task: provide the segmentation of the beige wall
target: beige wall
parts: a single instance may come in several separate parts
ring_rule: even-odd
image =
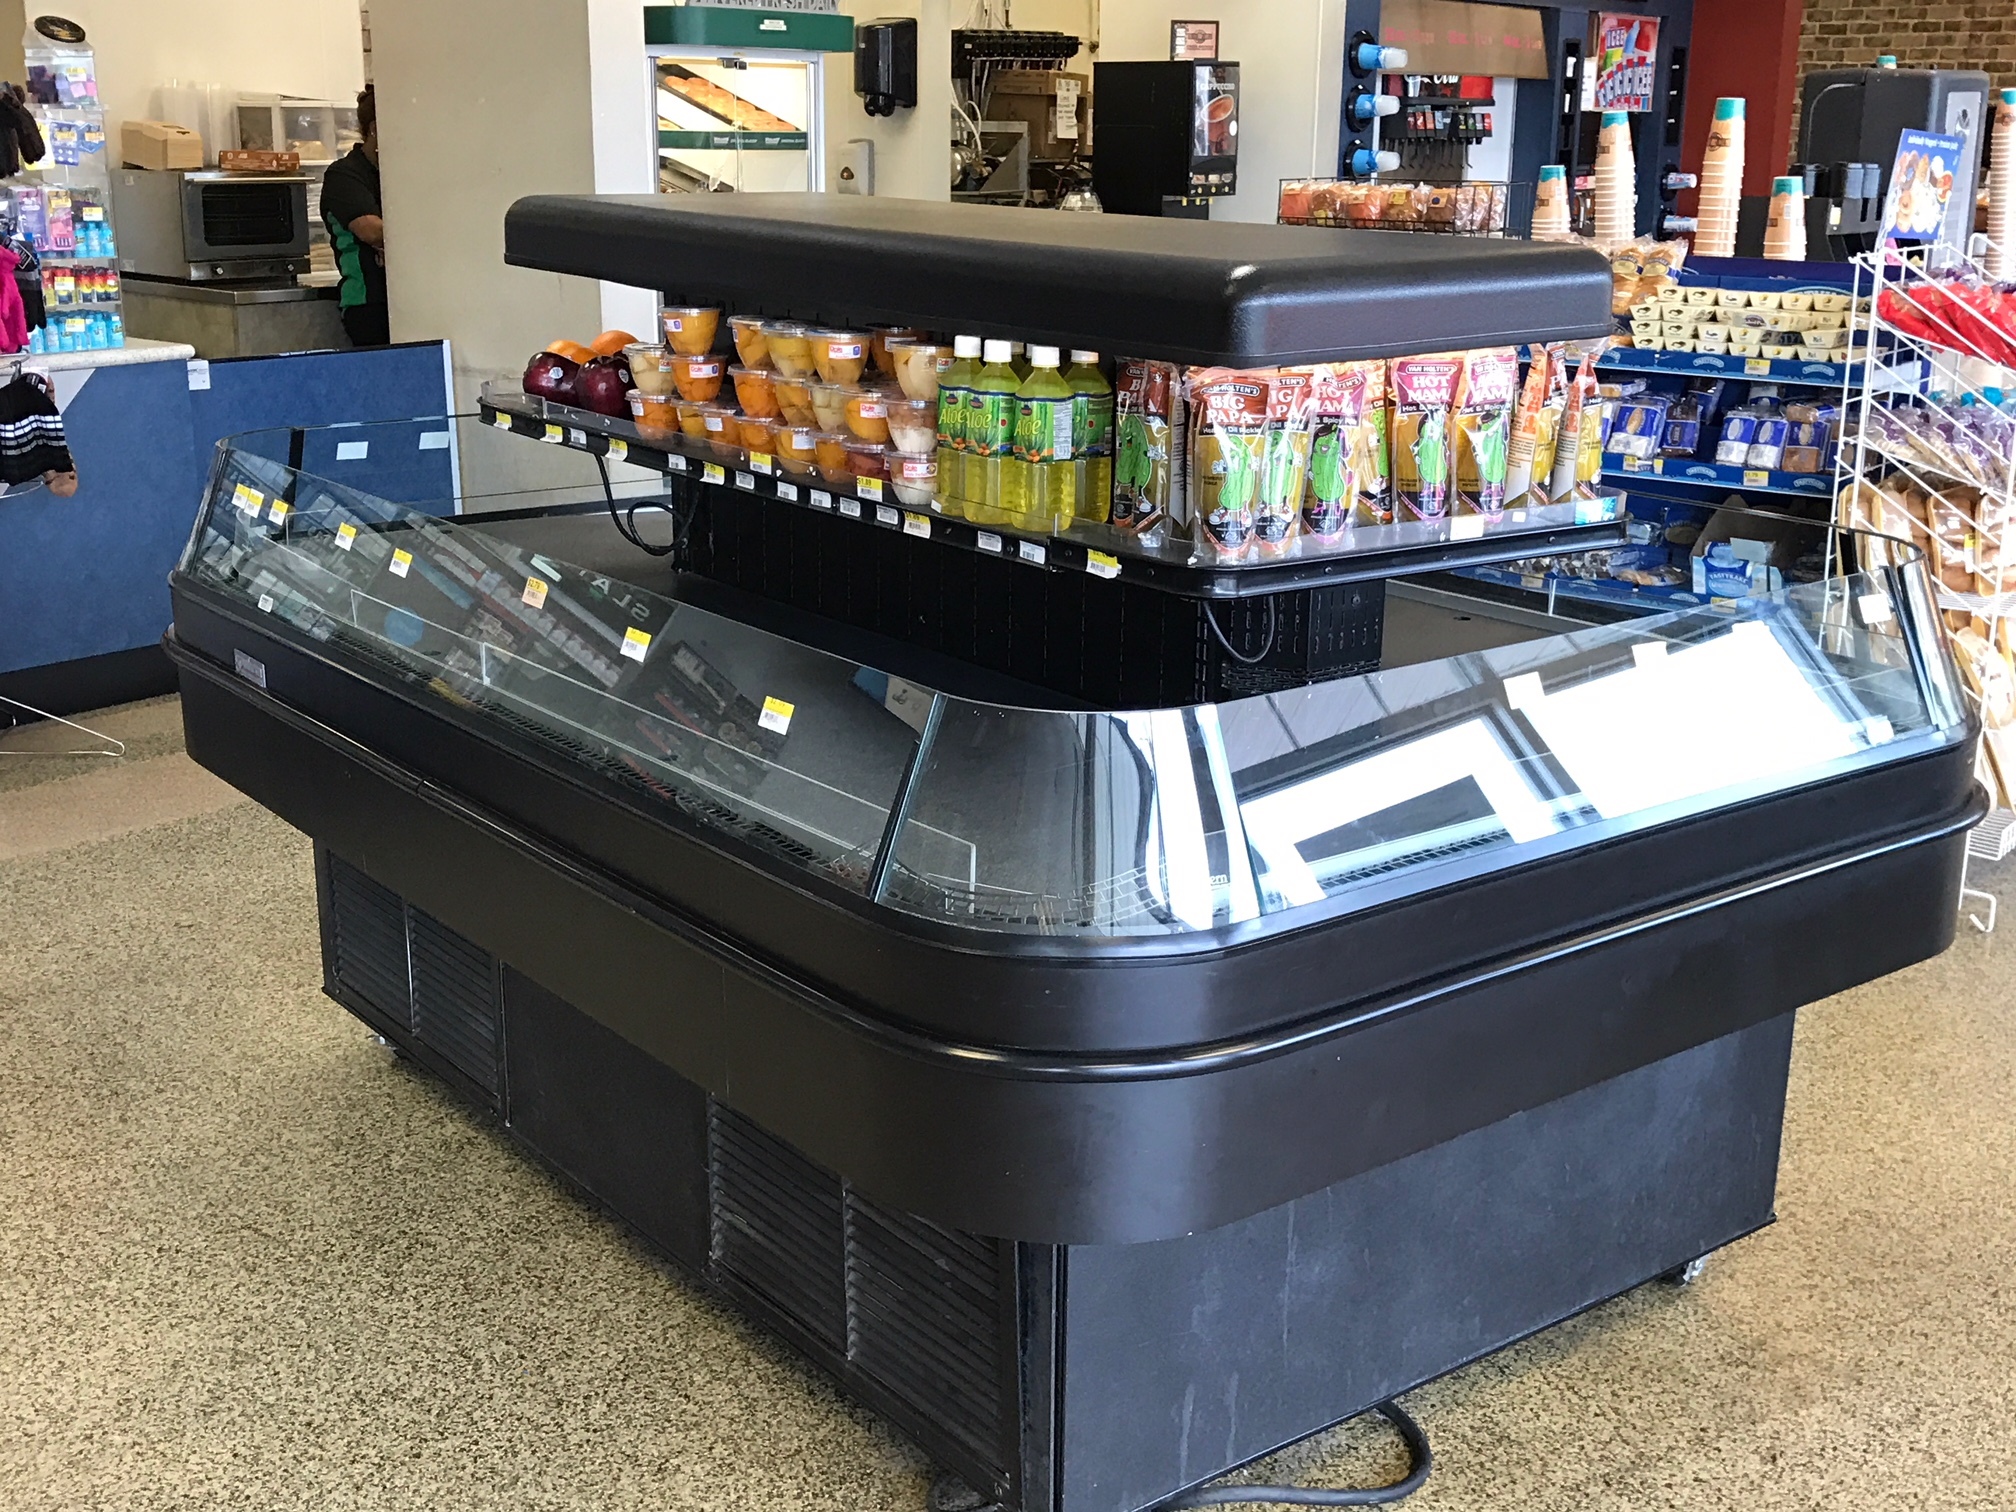
[[[230,92],[283,93],[322,99],[350,100],[363,85],[360,14],[357,0],[66,0],[26,6],[31,14],[54,12],[82,23],[96,52],[100,94],[114,141],[123,120],[150,118],[155,112],[154,90],[173,81],[221,84]],[[0,26],[10,41],[19,38],[21,6],[0,7]]]

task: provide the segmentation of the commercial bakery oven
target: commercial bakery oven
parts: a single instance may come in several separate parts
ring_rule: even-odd
[[[487,406],[488,426],[585,454],[572,501],[447,519],[344,486],[315,432],[225,442],[173,592],[190,753],[315,838],[327,991],[722,1294],[835,1374],[975,1493],[1022,1512],[1126,1512],[1166,1504],[1227,1471],[1768,1224],[1795,1008],[1943,949],[1951,936],[1965,831],[1979,816],[1971,722],[1939,638],[1924,568],[1905,546],[1829,535],[1831,572],[1736,602],[1454,650],[1383,637],[1372,669],[1196,703],[1142,707],[1059,692],[898,632],[867,627],[710,572],[705,537],[742,511],[794,511],[805,529],[763,537],[780,580],[902,566],[911,601],[952,568],[1109,580],[1062,554],[1039,562],[916,525],[866,486],[825,499],[613,422]],[[1170,328],[1237,361],[1283,356],[1262,320],[1204,318],[1237,291],[1199,277]],[[946,281],[936,324],[979,320],[982,280]],[[1440,560],[1448,540],[1373,557],[1387,571]],[[605,485],[610,455],[654,471]]]

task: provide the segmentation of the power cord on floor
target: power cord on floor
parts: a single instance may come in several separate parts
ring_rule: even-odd
[[[638,533],[634,523],[634,517],[638,509],[647,503],[662,508],[655,500],[642,500],[632,503],[626,511],[619,512],[606,462],[601,454],[593,454],[601,481],[611,519],[619,533],[636,548],[654,557],[671,557],[684,545],[690,523],[682,518],[675,506],[668,510],[674,521],[674,537],[669,543],[659,546],[646,542]]]
[[[1250,656],[1242,654],[1234,649],[1219,624],[1209,601],[1202,603],[1204,616],[1214,636],[1226,655],[1238,664],[1250,666],[1259,663],[1272,651],[1277,631],[1276,604],[1272,596],[1266,600],[1268,615],[1266,636],[1259,652]]]
[[[1433,1457],[1427,1438],[1419,1424],[1394,1401],[1383,1402],[1373,1408],[1396,1428],[1409,1453],[1409,1469],[1405,1478],[1380,1488],[1330,1489],[1240,1484],[1211,1486],[1192,1491],[1162,1504],[1163,1512],[1179,1512],[1183,1509],[1244,1503],[1313,1507],[1346,1507],[1383,1505],[1397,1502],[1422,1488],[1432,1471]]]

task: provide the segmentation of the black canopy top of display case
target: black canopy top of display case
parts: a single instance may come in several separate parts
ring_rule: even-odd
[[[825,194],[736,193],[680,196],[534,196],[517,201],[505,218],[505,259],[512,264],[659,290],[677,302],[720,303],[734,311],[848,324],[902,324],[1196,363],[1263,366],[1603,336],[1612,331],[1610,270],[1601,256],[1587,250],[1525,241],[1057,212]]]

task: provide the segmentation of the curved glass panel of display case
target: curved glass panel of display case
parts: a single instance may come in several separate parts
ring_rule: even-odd
[[[440,519],[287,466],[256,436],[223,447],[183,574],[423,698],[482,713],[519,738],[620,782],[708,834],[736,838],[770,863],[905,914],[975,931],[1102,938],[1197,935],[1301,910],[1310,922],[1936,749],[1970,733],[1920,561],[1895,548],[1872,568],[1759,595],[1211,706],[1112,712],[1019,708],[949,696],[521,545],[474,519]]]

